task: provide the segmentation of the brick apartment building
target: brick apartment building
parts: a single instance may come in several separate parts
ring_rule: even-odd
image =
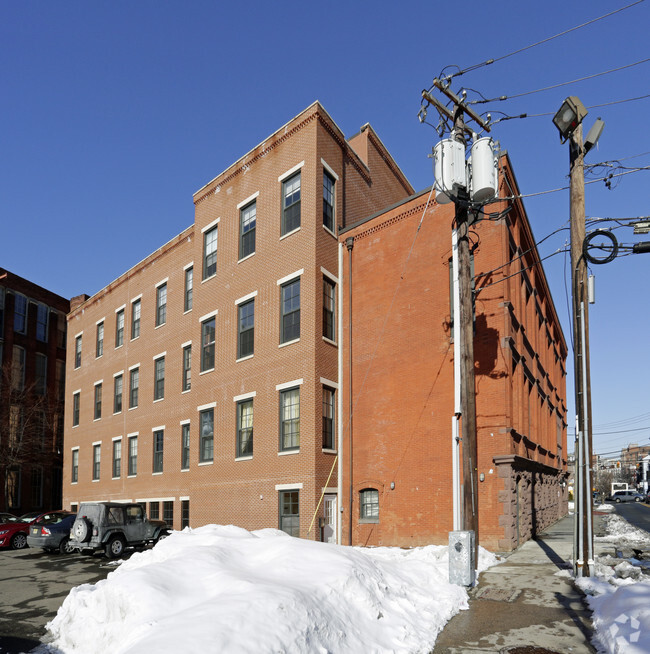
[[[87,301],[73,307],[68,319],[70,356],[67,369],[64,505],[73,507],[85,500],[134,500],[146,502],[150,515],[162,517],[177,528],[214,522],[237,524],[250,529],[278,527],[301,537],[320,538],[319,519],[309,529],[324,487],[329,483],[325,504],[332,523],[336,520],[336,474],[327,482],[338,448],[335,420],[340,384],[337,309],[339,286],[337,226],[358,220],[413,193],[413,189],[369,126],[347,142],[340,129],[316,102],[194,194],[195,223]],[[335,538],[335,528],[330,525],[327,538]]]
[[[62,486],[66,341],[66,315],[71,307],[68,300],[0,267],[0,503],[1,509],[18,515],[33,511],[61,508]]]
[[[67,369],[64,486],[64,505],[74,507],[86,500],[130,500],[146,503],[148,511],[179,528],[217,522],[255,529],[271,526],[305,538],[359,544],[410,545],[445,541],[450,528],[451,498],[447,454],[450,449],[452,351],[449,308],[450,208],[432,205],[404,272],[402,268],[424,205],[369,124],[348,141],[320,104],[316,102],[194,194],[195,223],[94,296],[74,304],[68,318],[69,359]],[[476,226],[482,240],[475,254],[476,271],[504,265],[519,276],[481,292],[477,301],[477,345],[481,468],[488,477],[481,487],[482,542],[510,548],[564,513],[559,492],[566,456],[564,389],[565,345],[541,266],[530,268],[538,259],[523,207],[516,203],[508,216]],[[507,276],[501,269],[489,279]],[[393,288],[403,275],[398,295]],[[351,460],[353,493],[349,494]],[[350,253],[344,242],[354,239]]]
[[[453,205],[435,205],[428,190],[341,230],[340,240],[348,245],[343,261],[343,360],[352,364],[344,367],[343,388],[353,388],[343,405],[344,446],[343,489],[354,489],[344,499],[348,520],[343,520],[344,543],[350,542],[350,523],[353,544],[414,546],[434,542],[445,543],[452,528],[452,418],[454,411],[452,308],[450,300]],[[509,551],[567,513],[565,360],[568,351],[523,205],[520,200],[488,205],[489,216],[471,226],[475,283],[475,358],[479,492],[479,540],[484,547]],[[500,198],[519,194],[508,157],[502,155]],[[352,481],[350,475],[349,441],[352,445]]]

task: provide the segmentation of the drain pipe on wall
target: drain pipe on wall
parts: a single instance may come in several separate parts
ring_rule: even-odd
[[[343,414],[343,396],[342,392],[343,386],[343,294],[343,243],[338,243],[338,304],[337,327],[337,340],[338,346],[337,361],[338,367],[337,380],[338,384],[337,399],[337,440],[339,456],[338,455],[337,484],[337,510],[339,515],[337,517],[337,544],[342,545],[342,511],[343,507],[342,503],[343,491],[343,459],[341,449],[342,445],[343,427],[343,422],[341,418]]]
[[[352,382],[353,380],[352,365],[352,282],[353,278],[352,273],[352,251],[354,244],[354,237],[348,237],[345,242],[348,252],[348,265],[349,295],[348,300],[349,304],[348,313],[348,351],[349,359],[348,364],[349,416],[348,423],[349,427],[348,431],[349,465],[349,500],[348,504],[349,536],[349,545],[352,546],[352,530],[353,482],[353,404]]]

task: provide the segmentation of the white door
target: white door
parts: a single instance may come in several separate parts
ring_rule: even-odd
[[[336,543],[337,527],[337,496],[334,494],[324,496],[324,524],[322,538],[323,542]]]

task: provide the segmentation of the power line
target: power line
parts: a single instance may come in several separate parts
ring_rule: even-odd
[[[469,104],[485,104],[491,102],[505,101],[553,89],[602,76],[616,72],[648,62],[650,57],[636,62],[612,69],[572,80],[541,88],[508,96],[506,95],[490,99],[474,100],[467,103]]]
[[[485,66],[498,62],[537,46],[548,42],[582,28],[630,8],[644,1],[645,0],[637,0],[637,1],[601,16],[569,29],[552,36],[519,49],[497,58],[490,59],[447,76],[448,80],[479,68]]]

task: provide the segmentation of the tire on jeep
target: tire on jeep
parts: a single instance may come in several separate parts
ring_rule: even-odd
[[[92,531],[92,525],[88,519],[84,517],[76,519],[73,527],[73,532],[76,540],[80,542],[85,542],[91,539]]]
[[[123,537],[119,535],[116,535],[111,537],[105,546],[105,553],[107,557],[112,558],[116,558],[120,556],[124,553],[125,543]]]

